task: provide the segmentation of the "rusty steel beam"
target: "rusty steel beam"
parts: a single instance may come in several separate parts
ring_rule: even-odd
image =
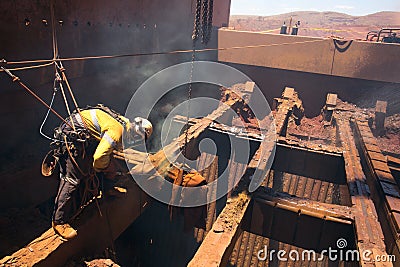
[[[195,255],[189,263],[188,266],[194,267],[199,266],[227,266],[231,254],[234,248],[236,242],[242,231],[242,226],[244,223],[245,214],[249,212],[248,208],[251,198],[247,190],[250,182],[249,175],[249,171],[241,180],[234,193],[233,192],[234,197],[229,198],[226,205],[218,217],[209,233],[207,235]],[[268,161],[273,158],[271,152],[265,159]],[[268,147],[266,147],[267,151],[270,151]],[[265,170],[266,173],[269,170]]]
[[[311,146],[288,141],[281,136],[276,144],[276,149],[274,161],[272,165],[272,169],[288,173],[294,174],[332,183],[344,185],[346,182],[344,171],[344,163],[341,151],[339,149],[328,146]],[[233,137],[246,139],[258,143],[262,140],[261,132],[254,130],[247,132],[241,127],[232,127],[217,123],[212,123],[207,130],[222,134],[228,135]],[[174,121],[178,123],[185,123],[186,119],[181,116],[175,116]],[[188,122],[191,124],[199,123],[200,119],[191,118]],[[248,167],[255,168],[258,166],[251,165],[259,162],[253,159]]]
[[[230,91],[229,98],[215,110],[211,113],[205,117],[197,121],[196,124],[191,125],[187,131],[187,137],[185,132],[184,133],[150,157],[152,164],[149,165],[149,168],[153,168],[155,165],[160,172],[163,167],[170,165],[169,159],[177,159],[183,147],[186,145],[190,147],[194,146],[194,142],[196,142],[197,138],[215,121],[219,118],[223,116],[231,109],[235,110],[240,109],[241,106],[245,104],[245,99],[249,98],[248,97],[248,93],[236,90],[234,91],[226,89]],[[131,173],[143,173],[143,166],[137,165],[132,168]],[[129,163],[129,154],[127,156],[128,161]],[[136,164],[136,161],[131,163]],[[245,85],[242,86],[245,88]]]
[[[237,138],[243,138],[249,140],[261,142],[263,138],[261,135],[261,131],[257,128],[251,129],[247,128],[247,129],[242,126],[229,126],[221,123],[213,122],[209,125],[209,126],[207,130],[211,130],[222,134],[226,134],[231,136],[235,136]],[[186,117],[178,115],[173,118],[173,121],[177,123],[182,124],[186,123]],[[201,122],[202,119],[194,118],[189,118],[189,121],[188,121],[190,125],[194,125]]]
[[[370,128],[367,122],[357,120],[355,123],[355,132],[358,138],[363,161],[365,164],[365,168],[367,171],[367,176],[373,198],[378,212],[378,216],[382,224],[383,232],[385,236],[385,241],[388,252],[393,255],[398,259],[400,258],[400,189],[389,168],[387,158],[383,155],[378,146],[377,141],[374,137]]]
[[[278,137],[278,141],[277,139],[278,144],[284,144],[309,150],[317,152],[330,154],[341,155],[342,157],[342,151],[339,147],[331,145],[321,144],[313,144],[308,142],[304,143],[305,142],[300,142],[297,140],[287,139],[284,137]]]
[[[278,241],[288,244],[307,249],[311,249],[319,252],[333,246],[339,238],[344,238],[349,241],[348,245],[346,249],[355,249],[354,239],[354,220],[351,208],[337,205],[329,204],[293,197],[287,194],[274,192],[261,192],[254,195],[251,216],[251,222],[248,229],[243,229],[249,232]]]
[[[240,196],[229,201],[218,217],[211,230],[207,235],[202,244],[191,261],[188,266],[226,266],[237,239],[243,230],[239,228],[244,222],[244,218],[249,206],[250,198],[246,190],[247,186],[250,182],[246,176],[242,180],[245,185],[236,189],[241,192]],[[267,132],[272,136],[266,136],[261,143],[257,151],[248,165],[256,167],[247,169],[253,169],[254,176],[264,178],[270,170],[267,168],[268,163],[272,163],[275,146],[275,142],[270,142],[270,140],[276,140],[278,135],[285,135],[289,117],[298,115],[299,111],[302,112],[302,104],[293,88],[286,87],[282,95],[282,99],[276,99],[280,102],[276,105],[277,111],[274,115],[276,125],[276,133]]]
[[[243,230],[241,229],[244,222],[245,214],[249,212],[248,208],[251,198],[247,190],[250,181],[249,177],[250,173],[248,173],[243,178],[235,190],[235,197],[229,198],[226,205],[218,217],[211,230],[207,235],[202,244],[188,265],[192,267],[199,266],[227,266],[228,261],[237,240]],[[262,142],[261,146],[265,145],[261,148],[264,156],[264,161],[267,162],[273,159],[272,154],[271,142]],[[269,170],[268,170],[263,167],[260,178],[265,176]]]
[[[246,193],[247,183],[245,183],[237,188],[235,196],[228,199],[226,205],[220,214],[194,256],[188,264],[189,267],[217,266],[226,266],[235,244],[241,232],[242,232],[241,227],[250,202],[250,195]]]
[[[342,111],[339,113],[334,114],[339,133],[339,138],[343,148],[343,153],[345,164],[345,168],[347,181],[350,192],[352,207],[352,212],[355,219],[356,244],[361,255],[370,251],[372,252],[371,257],[383,255],[384,256],[388,256],[385,248],[384,237],[381,226],[379,222],[375,206],[370,196],[370,190],[367,184],[366,177],[363,170],[356,145],[356,138],[353,134],[350,123],[350,120],[353,114],[351,111]],[[360,264],[363,266],[376,266],[375,262],[370,262],[360,259]],[[387,266],[392,266],[389,262]]]
[[[266,137],[266,141],[262,142],[259,148],[250,162],[249,165],[250,168],[255,168],[256,173],[261,173],[265,175],[265,169],[268,164],[267,158],[269,160],[268,154],[272,153],[271,143],[269,141],[271,138],[276,139],[280,136],[286,136],[286,133],[289,120],[290,117],[294,117],[301,116],[304,110],[302,105],[302,101],[298,97],[298,95],[294,88],[286,87],[283,92],[281,98],[275,98],[274,100],[273,109],[277,110],[274,114],[275,130],[277,136],[272,136]]]
[[[249,125],[247,129],[242,126],[228,126],[224,124],[212,122],[207,130],[211,130],[240,138],[245,138],[249,140],[257,141],[261,141],[263,139],[261,131],[256,127]],[[290,140],[278,135],[277,140],[277,144],[284,144],[313,151],[331,154],[342,155],[342,150],[336,146],[319,144],[314,144],[299,142],[295,140]],[[173,121],[181,124],[186,123],[187,118],[185,116],[177,115],[173,118]],[[195,118],[189,118],[188,123],[192,125],[199,123],[201,119]],[[251,168],[257,167],[249,164]],[[261,130],[266,130],[265,128]]]
[[[125,178],[123,185],[127,190],[126,194],[117,198],[109,198],[99,199],[99,207],[101,215],[96,205],[91,205],[85,208],[78,218],[72,223],[77,226],[78,236],[68,242],[64,242],[55,234],[53,229],[49,229],[40,236],[28,244],[11,255],[7,256],[0,260],[0,266],[63,266],[70,258],[103,252],[106,247],[112,246],[112,242],[140,215],[147,205],[149,198],[130,178]]]
[[[288,121],[291,116],[297,119],[302,116],[302,114],[304,111],[302,104],[302,102],[299,98],[297,93],[294,89],[290,87],[286,87],[283,92],[281,98],[275,98],[274,100],[273,109],[276,110],[274,116],[275,122],[276,132],[278,136],[285,136],[287,131]]]

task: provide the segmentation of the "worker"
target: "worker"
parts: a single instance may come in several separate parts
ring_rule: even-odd
[[[285,20],[283,24],[284,25],[282,25],[280,30],[280,34],[287,34],[287,25],[285,24]]]
[[[153,129],[152,124],[146,119],[138,117],[132,122],[108,108],[101,105],[73,113],[59,127],[55,129],[55,137],[58,141],[58,154],[60,170],[60,182],[57,196],[56,196],[52,222],[52,226],[55,232],[62,240],[69,240],[77,236],[77,232],[68,222],[75,212],[74,207],[74,203],[79,197],[78,189],[80,184],[86,179],[93,178],[94,175],[103,174],[105,178],[112,178],[115,174],[116,169],[111,159],[113,150],[121,148],[123,142],[132,145],[133,143],[146,141],[152,133]]]
[[[300,28],[298,28],[300,24],[300,21],[298,21],[298,23],[297,21],[292,29],[291,34],[292,35],[297,35],[298,33],[298,29]]]

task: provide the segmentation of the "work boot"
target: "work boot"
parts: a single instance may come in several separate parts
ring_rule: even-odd
[[[127,189],[122,187],[114,186],[114,187],[107,191],[107,195],[110,196],[114,196],[119,197],[123,196],[127,193]]]
[[[57,224],[54,222],[52,222],[52,227],[57,235],[64,241],[67,241],[77,236],[77,231],[67,223],[65,224]]]

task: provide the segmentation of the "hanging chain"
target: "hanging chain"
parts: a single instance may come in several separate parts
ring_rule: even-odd
[[[187,166],[186,165],[185,162],[187,153],[187,149],[189,130],[190,107],[190,105],[192,94],[193,71],[194,67],[195,55],[195,43],[196,41],[194,39],[193,44],[193,49],[191,61],[191,65],[189,81],[188,96],[188,100],[187,115],[185,129],[185,141],[183,150],[184,158],[183,156],[184,162],[183,167]]]
[[[192,40],[195,41],[198,39],[200,33],[201,19],[201,6],[202,0],[197,0],[196,5],[195,17],[194,24],[193,32],[192,36]]]
[[[209,4],[208,0],[203,0],[202,18],[202,43],[207,43],[207,37],[208,19],[208,12]]]
[[[202,0],[197,0],[196,5],[196,11],[193,31],[192,36],[192,47],[191,66],[189,79],[188,94],[188,100],[187,115],[185,129],[185,141],[183,149],[183,169],[186,165],[185,162],[186,160],[188,139],[189,131],[188,133],[189,128],[190,108],[190,101],[192,96],[192,92],[193,72],[194,68],[196,43],[200,33],[201,21],[201,8]],[[208,0],[203,0],[206,1]]]
[[[200,31],[201,28],[202,38],[202,43],[206,44],[210,39],[211,32],[212,28],[213,6],[213,0],[197,0],[196,5],[196,11],[193,30],[192,37],[193,44],[193,48],[191,60],[191,67],[190,72],[188,93],[188,97],[187,118],[185,128],[185,141],[183,149],[183,167],[186,167],[185,160],[186,162],[187,148],[189,131],[190,108],[190,104],[192,96],[192,91],[193,73],[194,69],[196,41],[199,37]]]
[[[208,14],[207,29],[206,37],[204,41],[205,44],[206,42],[206,45],[211,38],[212,29],[213,13],[213,0],[209,0]]]

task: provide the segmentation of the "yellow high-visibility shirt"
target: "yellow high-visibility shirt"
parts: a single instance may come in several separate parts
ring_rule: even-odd
[[[123,125],[107,113],[99,109],[90,109],[81,111],[82,116],[91,135],[100,141],[97,147],[93,156],[93,166],[95,171],[99,172],[103,170],[108,167],[110,160],[111,155],[113,150],[122,147],[122,137],[124,129]],[[123,116],[119,117],[127,123],[129,123],[129,120]],[[80,118],[79,114],[76,118]]]

